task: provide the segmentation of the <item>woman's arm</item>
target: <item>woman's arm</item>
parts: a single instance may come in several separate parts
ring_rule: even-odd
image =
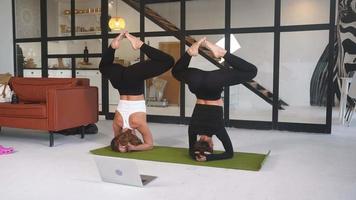
[[[145,53],[150,59],[143,61],[139,62],[129,66],[126,71],[126,75],[137,81],[149,79],[160,75],[169,70],[173,67],[174,63],[174,61],[173,57],[167,54],[162,51],[149,46],[149,45],[144,44],[140,47],[141,51]]]
[[[189,154],[192,159],[196,159],[195,156],[196,156],[194,151],[194,147],[197,140],[197,134],[193,132],[193,131],[189,126],[188,130],[189,144]]]
[[[178,80],[183,82],[187,82],[186,77],[187,76],[185,76],[188,69],[189,65],[190,62],[192,57],[186,52],[177,62],[175,65],[172,69],[172,75]]]
[[[149,150],[153,149],[153,144],[144,143],[136,146],[129,143],[128,144],[128,151],[140,151]]]
[[[153,144],[152,135],[147,125],[147,130],[144,131],[146,131],[144,135],[143,136],[143,144],[137,145],[136,146],[129,143],[128,144],[128,150],[131,151],[140,151],[153,149]],[[142,129],[140,131],[142,134]]]
[[[115,63],[115,64],[113,63],[114,59],[115,50],[111,45],[103,52],[101,62],[100,60],[99,68],[100,72],[107,78],[111,80],[114,80],[118,78],[122,71],[125,67],[119,64]]]
[[[128,146],[128,150],[131,151],[136,151],[149,150],[153,148],[153,139],[152,134],[150,130],[146,121],[146,114],[144,113],[136,113],[132,115],[134,117],[131,119],[135,118],[134,123],[130,124],[131,126],[132,127],[137,129],[142,135],[143,140],[143,144],[138,145],[136,146],[129,144]]]
[[[217,138],[221,141],[224,147],[225,151],[225,152],[218,154],[212,154],[206,155],[206,159],[207,161],[216,160],[227,159],[232,158],[234,153],[233,150],[232,144],[230,139],[224,127],[223,129],[216,134]]]
[[[103,52],[102,57],[102,58],[99,65],[99,69],[102,74],[106,76],[110,73],[112,66],[114,58],[115,51],[116,50],[112,48],[111,45]]]
[[[143,52],[152,60],[156,61],[162,65],[165,65],[168,69],[172,67],[174,63],[174,58],[170,55],[158,49],[152,47],[146,44],[143,44],[140,49]]]
[[[232,78],[229,84],[228,85],[239,83],[241,83],[252,80],[257,74],[257,67],[241,58],[227,52],[224,56],[225,62],[227,62],[233,69],[230,71],[231,75],[227,77],[227,79]]]

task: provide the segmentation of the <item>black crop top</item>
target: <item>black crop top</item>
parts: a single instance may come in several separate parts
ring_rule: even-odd
[[[215,84],[214,83],[213,75],[214,71],[203,71],[199,69],[197,69],[191,68],[190,72],[192,76],[197,77],[189,81],[188,86],[189,90],[194,94],[195,94],[198,99],[211,100],[217,100],[221,98],[221,94],[223,90],[223,86]]]

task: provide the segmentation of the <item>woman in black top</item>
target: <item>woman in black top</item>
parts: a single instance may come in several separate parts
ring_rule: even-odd
[[[224,127],[223,112],[221,94],[223,87],[227,86],[236,85],[253,79],[257,73],[257,68],[253,65],[240,58],[229,53],[225,50],[210,42],[203,38],[192,45],[176,64],[172,70],[173,76],[178,80],[187,84],[190,91],[196,95],[197,99],[196,103],[189,126],[189,153],[192,158],[198,161],[205,161],[225,159],[233,157],[233,148],[229,137]],[[195,68],[188,68],[192,56],[197,56],[200,45],[210,50],[216,58],[224,58],[226,62],[232,66],[230,69],[220,69],[212,71],[205,71]],[[212,154],[213,147],[212,136],[215,135],[223,144],[225,152],[218,154]],[[197,140],[198,134],[201,137]]]
[[[127,32],[123,32],[114,39],[108,49],[103,54],[99,67],[100,71],[103,75],[105,77],[109,79],[113,87],[119,91],[120,95],[120,100],[113,122],[113,127],[115,135],[115,144],[120,144],[119,138],[120,135],[130,129],[130,132],[134,134],[136,129],[142,134],[143,144],[133,145],[128,142],[127,146],[117,145],[117,151],[124,152],[129,151],[148,150],[153,147],[153,142],[152,135],[148,127],[146,119],[146,110],[144,98],[144,80],[157,76],[169,70],[174,64],[174,59],[169,55],[161,51],[151,47],[145,44],[140,40]],[[114,59],[115,50],[120,47],[120,42],[123,38],[127,38],[131,43],[133,49],[138,50],[139,49],[147,55],[151,59],[141,62],[125,67],[117,63],[113,63]]]

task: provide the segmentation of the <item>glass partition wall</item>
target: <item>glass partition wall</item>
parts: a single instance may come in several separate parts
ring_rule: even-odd
[[[149,115],[180,116],[180,82],[175,79],[172,75],[171,70],[151,79],[146,80],[145,85],[146,85],[145,90],[146,91],[145,96],[147,104],[147,112]],[[160,37],[145,37],[145,43],[146,43],[153,47],[161,50],[166,53],[170,55],[177,61],[180,57],[180,42],[177,38],[170,36],[162,36]],[[146,55],[144,59],[148,59]]]
[[[176,62],[190,45],[192,40],[197,40],[204,36],[210,41],[224,47],[232,54],[236,55],[257,66],[258,74],[253,80],[243,84],[224,88],[222,95],[224,102],[224,115],[227,126],[258,129],[273,129],[312,132],[331,133],[331,113],[333,102],[332,92],[329,87],[327,106],[311,106],[311,81],[320,57],[333,39],[336,0],[203,0],[147,0],[143,1],[133,0],[13,0],[15,73],[19,76],[30,77],[66,77],[89,78],[91,85],[99,87],[99,110],[108,119],[112,119],[120,96],[117,90],[113,88],[108,80],[99,73],[99,64],[102,53],[121,30],[117,30],[109,25],[110,18],[119,20],[119,27],[130,32],[148,44],[173,56]],[[170,71],[145,81],[145,96],[147,104],[148,120],[153,122],[172,123],[187,123],[192,113],[196,99],[187,86],[175,80]],[[127,66],[148,59],[142,52],[133,50],[127,40],[123,40],[121,46],[115,53],[115,61]],[[224,63],[216,65],[207,54],[202,53],[191,60],[190,66],[206,70],[213,70],[224,67]],[[330,63],[328,69],[331,73],[332,67]],[[329,75],[329,82],[333,79]],[[334,57],[330,53],[329,58]]]

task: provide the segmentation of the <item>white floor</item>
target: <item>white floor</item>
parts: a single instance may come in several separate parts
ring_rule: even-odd
[[[111,139],[111,121],[102,120],[98,124],[101,132],[96,135],[88,135],[83,141],[77,136],[63,136],[59,135],[55,137],[55,148],[48,147],[48,135],[34,131],[30,131],[19,129],[3,128],[0,137],[0,144],[6,146],[13,146],[18,151],[12,155],[0,156],[0,200],[38,200],[47,199],[56,200],[101,199],[105,200],[132,199],[146,200],[147,199],[162,200],[177,199],[202,199],[206,200],[215,199],[268,200],[352,200],[356,199],[356,125],[355,121],[349,128],[338,125],[334,126],[332,135],[270,131],[260,131],[228,128],[228,131],[233,141],[235,151],[261,152],[272,151],[261,171],[257,172],[202,167],[142,161],[136,161],[142,173],[159,176],[156,180],[144,188],[138,188],[101,182],[94,162],[88,151],[92,149],[107,145]],[[187,147],[187,126],[179,125],[151,124],[151,128],[154,134],[156,144],[183,147]],[[221,149],[220,143],[216,148]]]

